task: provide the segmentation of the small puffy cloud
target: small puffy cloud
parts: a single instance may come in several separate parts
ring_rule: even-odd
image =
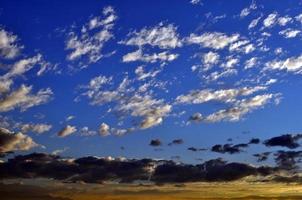
[[[16,133],[10,131],[4,128],[0,128],[0,153],[3,153],[13,151],[25,151],[35,147],[39,146],[38,144],[34,142],[32,138],[20,132]]]
[[[206,69],[208,69],[215,64],[217,64],[219,61],[219,56],[220,58],[219,54],[218,54],[214,52],[211,51],[202,55],[202,61],[205,66],[206,66]]]
[[[201,122],[203,119],[203,118],[202,114],[197,112],[198,113],[195,113],[189,117],[189,121],[197,122]]]
[[[266,161],[271,153],[272,152],[265,152],[261,153],[253,154],[253,156],[257,158],[257,162],[261,162]]]
[[[251,29],[257,26],[261,18],[262,17],[258,17],[258,18],[252,20],[249,25],[248,28],[249,29]]]
[[[7,59],[12,59],[17,57],[22,49],[24,47],[17,44],[18,40],[18,37],[12,33],[9,32],[1,28],[0,29],[0,57]]]
[[[249,7],[242,9],[240,13],[240,17],[243,18],[249,15],[252,11],[253,10],[257,9],[257,6],[255,2],[253,1],[251,5]]]
[[[277,18],[278,14],[276,13],[272,13],[268,15],[267,18],[264,19],[263,24],[264,26],[269,28],[270,27],[274,26],[277,21]]]
[[[76,127],[74,126],[67,125],[67,126],[60,130],[57,134],[59,137],[65,137],[77,131]]]
[[[257,57],[253,57],[245,61],[245,65],[244,69],[249,69],[255,67],[256,64],[257,66],[258,62],[258,58]]]
[[[123,56],[122,60],[124,61],[122,62],[131,62],[138,61],[150,63],[161,62],[170,62],[178,58],[178,54],[172,54],[166,51],[159,53],[155,53],[150,55],[148,54],[143,54],[142,50],[141,49],[138,49],[138,50],[127,54]]]
[[[233,51],[241,52],[247,54],[255,50],[255,48],[253,44],[249,44],[251,43],[247,40],[241,40],[239,41],[234,43],[229,46],[229,50],[232,52]]]
[[[46,132],[48,132],[52,127],[52,125],[39,123],[37,124],[30,123],[26,124],[22,124],[20,128],[22,132],[26,133],[27,132],[32,132],[40,134]]]
[[[137,75],[137,79],[139,80],[143,80],[150,77],[151,78],[155,77],[157,74],[161,72],[161,70],[157,70],[148,72],[145,72],[143,66],[140,66],[136,68],[135,73]]]
[[[32,90],[32,86],[21,85],[18,89],[5,96],[0,99],[0,112],[4,112],[12,110],[16,108],[20,108],[21,111],[25,111],[29,108],[43,104],[47,103],[51,98],[53,94],[50,88],[44,89],[39,90],[36,94],[32,94],[31,92]]]
[[[286,38],[293,38],[297,36],[299,36],[297,35],[301,33],[301,32],[300,30],[296,30],[290,28],[283,30],[278,33]]]
[[[174,48],[182,46],[182,43],[178,33],[177,32],[177,27],[176,27],[172,24],[165,25],[164,23],[160,23],[156,26],[152,27],[146,27],[137,32],[136,31],[129,34],[128,38],[126,40],[119,42],[122,44],[141,47],[147,45],[149,45],[153,47],[158,47],[162,49],[174,49]]]
[[[184,143],[183,139],[175,139],[167,145],[170,145],[168,146],[175,145],[180,145]]]
[[[229,36],[223,33],[217,32],[208,32],[200,35],[192,34],[187,38],[187,42],[190,44],[197,44],[203,47],[210,48],[218,50],[218,49],[222,49],[226,47],[239,39],[239,34],[233,34]]]
[[[279,17],[278,20],[278,24],[281,26],[285,26],[289,23],[292,22],[292,18],[288,16],[283,16],[285,17]]]
[[[162,144],[162,142],[158,139],[154,139],[150,141],[149,145],[152,146],[156,146],[154,147],[158,146],[161,146]]]
[[[295,16],[295,20],[301,23],[302,25],[302,14],[298,14],[300,15]]]
[[[79,35],[74,32],[70,32],[68,38],[66,42],[66,49],[72,51],[68,54],[67,59],[73,61],[81,58],[86,57],[89,63],[95,63],[103,57],[102,52],[101,52],[105,43],[110,40],[113,36],[112,29],[117,18],[117,17],[113,8],[109,6],[104,8],[102,13],[104,18],[99,17],[95,17],[90,20],[89,23],[83,26]]]
[[[191,91],[186,95],[181,95],[176,98],[176,103],[181,104],[198,104],[205,103],[211,101],[218,101],[227,103],[232,102],[234,102],[238,96],[247,96],[259,91],[264,90],[267,88],[262,86],[258,86],[256,87],[245,87],[237,89],[228,89],[216,90],[216,91],[209,89],[199,90],[195,90]]]
[[[265,94],[263,95],[258,95],[249,99],[244,99],[236,102],[236,104],[232,107],[227,109],[223,109],[209,115],[204,118],[204,121],[210,123],[218,122],[223,121],[228,121],[232,122],[239,121],[242,117],[248,113],[249,113],[258,108],[262,107],[270,101],[274,96],[275,95],[269,94]]]
[[[76,117],[72,115],[70,115],[66,117],[65,120],[66,121],[70,121]]]
[[[102,123],[99,128],[99,134],[102,136],[106,136],[110,135],[110,126],[105,123]]]
[[[298,142],[302,137],[302,134],[293,135],[289,134],[284,134],[286,135],[283,135],[271,138],[265,141],[264,142],[265,145],[269,147],[277,146],[286,147],[292,149],[296,148],[300,146]]]
[[[93,130],[91,130],[86,126],[85,126],[81,128],[80,131],[79,130],[81,136],[93,136],[97,134],[97,132]]]
[[[286,71],[294,73],[299,74],[302,72],[302,55],[299,55],[301,56],[287,58],[286,60],[276,60],[269,62],[268,61],[265,65],[267,66],[263,69],[266,70],[286,70]]]

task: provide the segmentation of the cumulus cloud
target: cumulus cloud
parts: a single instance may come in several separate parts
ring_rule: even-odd
[[[67,125],[67,126],[60,130],[57,134],[59,137],[65,137],[72,134],[73,133],[77,131],[76,127],[74,126]]]
[[[52,125],[39,123],[37,124],[29,123],[27,124],[21,124],[21,128],[20,126],[21,131],[25,133],[28,132],[32,132],[40,134],[46,132],[48,132],[52,127]]]
[[[223,33],[217,32],[208,32],[200,35],[192,34],[187,38],[187,42],[190,44],[197,44],[203,47],[210,48],[218,50],[218,49],[222,49],[226,47],[239,39],[239,34],[233,34],[229,36]]]
[[[270,27],[274,26],[277,21],[277,18],[278,14],[276,13],[272,13],[268,15],[267,18],[264,19],[263,24],[264,26],[269,28]]]
[[[32,138],[20,132],[16,133],[12,132],[7,129],[3,128],[0,128],[0,153],[4,153],[14,151],[25,151],[35,147],[39,146],[38,144],[34,142]]]
[[[205,103],[211,101],[218,101],[227,103],[234,102],[238,96],[247,96],[259,91],[264,90],[267,88],[262,86],[258,86],[256,87],[246,87],[235,89],[231,89],[213,90],[209,89],[199,90],[194,90],[185,95],[181,95],[176,98],[176,103],[179,104],[198,104]]]
[[[99,128],[99,134],[102,136],[106,136],[110,135],[110,126],[105,123],[102,123]]]
[[[140,66],[136,68],[135,73],[137,75],[137,79],[139,80],[143,80],[150,77],[151,78],[155,77],[157,74],[161,72],[161,70],[156,70],[148,72],[145,72],[143,66]]]
[[[220,58],[219,54],[216,53],[211,51],[202,55],[202,61],[206,69],[204,70],[210,69],[211,67],[219,62],[219,58]]]
[[[302,55],[299,55],[301,56],[287,58],[286,60],[276,60],[268,62],[265,65],[267,66],[263,69],[268,70],[286,70],[286,71],[294,73],[299,74],[302,72]]]
[[[4,112],[12,110],[16,108],[20,108],[21,111],[25,111],[30,108],[34,106],[36,106],[47,103],[52,97],[53,94],[50,88],[44,89],[39,90],[36,94],[32,94],[31,92],[32,90],[32,86],[21,85],[18,89],[14,91],[9,94],[3,96],[0,100],[0,112]]]
[[[286,38],[293,38],[298,36],[301,32],[300,30],[296,30],[290,28],[283,30],[278,33]]]
[[[149,145],[152,146],[156,146],[154,147],[158,146],[161,146],[162,144],[162,142],[158,139],[154,139],[150,141]]]
[[[117,17],[113,8],[109,6],[104,8],[102,13],[104,17],[95,17],[90,20],[87,24],[82,27],[80,35],[74,32],[70,32],[66,42],[66,49],[72,51],[68,54],[67,59],[73,61],[84,57],[88,59],[88,63],[94,63],[101,59],[103,56],[102,52],[101,52],[103,48],[105,43],[110,40],[113,36],[112,30]]]
[[[245,65],[244,69],[249,69],[255,67],[256,64],[257,66],[258,62],[258,58],[257,57],[253,57],[245,61]]]
[[[270,157],[268,156],[272,153],[270,152],[262,152],[264,153],[253,154],[253,156],[257,158],[257,162],[261,162],[265,161]]]
[[[0,28],[0,56],[3,58],[8,59],[12,59],[17,57],[22,49],[23,49],[23,46],[20,46],[18,43],[18,37],[12,33]]]
[[[177,32],[177,28],[172,24],[168,24],[160,23],[156,26],[152,27],[145,27],[139,31],[135,31],[129,34],[128,38],[127,39],[120,42],[122,44],[141,47],[147,45],[149,45],[153,47],[158,47],[162,49],[174,49],[174,48],[182,46],[182,43],[178,33]]]
[[[288,16],[283,16],[285,17],[279,17],[278,20],[278,24],[281,26],[285,26],[289,23],[292,22],[292,18]]]
[[[264,142],[265,145],[269,147],[277,146],[286,147],[292,149],[296,148],[300,146],[298,142],[302,137],[302,134],[293,135],[289,134],[284,134],[286,135],[283,135],[271,138],[265,141]]]
[[[251,29],[257,26],[261,18],[262,17],[258,17],[258,18],[252,20],[249,25],[248,28],[249,29]]]
[[[242,148],[247,148],[248,146],[248,144],[245,144],[244,143],[235,145],[230,144],[226,144],[222,145],[218,144],[213,146],[211,149],[211,151],[219,153],[226,153],[233,154],[242,152]]]
[[[138,50],[127,54],[123,56],[122,61],[125,62],[131,62],[138,61],[150,63],[161,62],[170,62],[178,58],[178,54],[172,54],[167,51],[166,51],[159,53],[147,54],[143,54],[142,50],[141,49],[138,49]]]
[[[242,9],[240,13],[240,17],[243,18],[249,15],[252,11],[253,10],[257,9],[257,6],[255,2],[253,1],[251,5],[249,7]]]
[[[262,107],[270,101],[274,96],[273,94],[265,94],[263,95],[258,95],[253,97],[249,99],[245,99],[237,101],[235,104],[235,106],[227,109],[223,109],[209,115],[204,118],[204,121],[210,123],[222,121],[230,121],[232,122],[240,120],[243,116],[250,112],[254,110]]]

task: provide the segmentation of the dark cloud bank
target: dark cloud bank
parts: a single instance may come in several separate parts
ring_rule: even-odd
[[[83,181],[89,183],[101,183],[104,181],[112,180],[120,182],[132,182],[138,180],[152,181],[156,183],[190,182],[199,181],[229,181],[236,180],[251,175],[262,175],[262,176],[274,174],[281,170],[279,167],[271,167],[265,166],[257,167],[242,163],[237,163],[233,162],[229,163],[219,158],[207,161],[202,164],[195,165],[181,164],[166,160],[154,160],[150,159],[132,160],[117,159],[113,160],[104,158],[90,157],[84,157],[76,159],[67,159],[54,155],[42,153],[34,153],[26,155],[20,155],[10,159],[3,163],[0,163],[0,179],[19,178],[36,178],[38,177],[51,178],[68,182],[72,182]],[[282,162],[281,157],[279,162]]]

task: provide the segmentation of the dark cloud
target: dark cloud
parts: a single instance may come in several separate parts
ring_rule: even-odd
[[[302,151],[279,151],[274,154],[276,163],[279,167],[279,168],[289,170],[297,169],[298,167],[298,165],[297,164],[301,162],[302,155]]]
[[[256,138],[252,138],[249,142],[249,144],[259,144],[260,143],[260,139]]]
[[[112,180],[123,182],[132,182],[138,180],[150,180],[156,183],[183,182],[206,181],[225,181],[236,180],[251,175],[261,175],[273,173],[278,169],[265,167],[257,167],[242,163],[229,163],[220,159],[211,160],[198,165],[182,164],[167,160],[159,160],[143,159],[139,160],[131,159],[113,159],[99,158],[91,156],[74,159],[70,159],[62,158],[58,156],[41,153],[34,153],[27,155],[22,155],[9,159],[5,162],[0,164],[0,179],[15,178],[36,178],[40,177],[61,180],[65,182],[74,182],[81,181],[89,183],[101,183],[105,181]]]
[[[222,145],[219,144],[212,146],[211,151],[219,153],[226,153],[233,154],[242,152],[242,149],[240,148],[247,148],[248,146],[248,144],[242,143],[240,144],[234,145],[230,144],[226,144]]]
[[[264,142],[265,145],[269,147],[275,146],[279,146],[286,147],[292,149],[296,148],[300,146],[298,142],[298,140],[302,138],[302,134],[293,135],[289,134],[284,134],[286,135],[283,135],[271,138],[265,141]]]
[[[272,152],[264,152],[262,153],[254,154],[253,156],[257,158],[257,162],[259,162],[266,161],[271,153]]]
[[[183,139],[175,139],[170,143],[168,144],[169,146],[174,145],[179,145],[184,143]]]
[[[152,146],[156,146],[154,147],[158,146],[161,146],[162,144],[162,142],[158,139],[154,139],[150,141],[149,145]]]
[[[187,149],[187,150],[195,152],[200,151],[204,151],[208,149],[204,148],[200,148],[190,147],[188,148]]]

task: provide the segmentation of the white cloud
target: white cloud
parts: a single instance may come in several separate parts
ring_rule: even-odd
[[[279,34],[284,36],[286,38],[293,38],[297,36],[299,36],[297,35],[301,33],[301,31],[299,30],[294,30],[290,28],[283,30],[279,32]]]
[[[199,35],[194,34],[190,34],[189,38],[187,38],[187,42],[190,44],[198,44],[204,47],[215,49],[222,49],[226,47],[239,39],[239,34],[233,34],[229,36],[223,33],[217,32],[208,32],[197,36]]]
[[[219,61],[219,56],[220,58],[219,54],[218,54],[214,52],[211,51],[202,55],[202,61],[206,68],[206,70],[211,68],[213,65],[218,63]]]
[[[111,32],[117,17],[112,7],[107,7],[103,9],[103,13],[104,19],[99,18],[101,17],[96,17],[90,20],[88,24],[83,26],[81,30],[81,34],[78,35],[74,32],[70,32],[68,38],[66,42],[66,49],[72,51],[67,57],[67,59],[72,61],[83,57],[87,57],[89,63],[95,63],[103,57],[102,50],[105,43],[110,40],[113,36],[112,32]]]
[[[253,44],[249,44],[251,43],[247,40],[242,40],[237,42],[236,42],[230,45],[229,48],[230,51],[235,51],[242,52],[246,54],[247,54],[255,50],[255,48]]]
[[[97,134],[97,132],[93,130],[91,130],[86,126],[85,126],[81,128],[80,131],[80,135],[83,136],[93,136]]]
[[[110,126],[108,124],[104,123],[102,123],[99,128],[99,134],[102,136],[106,136],[110,135]]]
[[[258,86],[254,87],[245,87],[237,89],[230,89],[216,90],[216,91],[209,89],[199,90],[195,90],[191,91],[186,95],[181,95],[176,98],[176,103],[181,104],[198,104],[205,103],[211,101],[218,101],[228,103],[234,102],[238,96],[247,96],[259,91],[264,90],[267,88],[262,86],[261,86]]]
[[[222,66],[222,67],[227,68],[232,68],[239,63],[239,59],[237,58],[231,58],[233,57],[229,58],[226,62],[227,63],[223,63]]]
[[[24,47],[17,44],[18,40],[18,37],[12,33],[8,32],[5,30],[0,28],[0,57],[7,59],[12,59],[17,57],[22,49]]]
[[[207,122],[212,123],[222,121],[237,121],[241,119],[244,115],[258,108],[262,107],[270,101],[274,96],[273,94],[265,94],[263,95],[258,95],[249,99],[244,99],[237,102],[236,103],[234,107],[227,109],[223,109],[211,114],[204,118],[204,121]]]
[[[139,80],[143,80],[147,78],[152,78],[156,76],[157,74],[161,72],[161,70],[157,70],[148,72],[145,72],[143,66],[140,66],[136,68],[135,73],[137,75],[137,79]]]
[[[4,112],[12,110],[16,108],[20,108],[22,110],[20,111],[25,111],[29,108],[39,105],[47,103],[51,98],[53,93],[52,92],[50,88],[44,89],[39,90],[36,94],[31,94],[32,86],[21,85],[18,89],[5,96],[0,99],[0,112]]]
[[[59,137],[65,137],[77,131],[76,127],[74,126],[67,125],[67,126],[60,130],[57,134]]]
[[[170,54],[170,53],[166,51],[159,53],[155,53],[150,55],[148,54],[143,54],[142,50],[141,49],[138,49],[138,50],[127,54],[123,56],[123,62],[130,62],[139,61],[152,63],[159,62],[170,62],[174,60],[178,57],[178,54]]]
[[[252,11],[253,10],[257,9],[257,6],[255,2],[253,1],[251,5],[248,7],[241,10],[240,17],[243,18],[249,15]]]
[[[298,14],[300,15],[295,16],[295,20],[301,23],[302,23],[302,14]]]
[[[246,60],[244,69],[249,69],[254,67],[258,62],[258,58],[257,57],[253,57],[251,58],[247,60]]]
[[[265,66],[264,70],[286,70],[286,71],[295,73],[300,74],[302,73],[302,55],[301,55],[297,57],[292,57],[288,58],[285,60],[276,60],[269,62],[266,63],[266,68]]]
[[[264,19],[263,24],[264,26],[269,28],[270,27],[274,26],[277,21],[277,18],[278,14],[276,13],[272,13],[268,15],[267,18]]]
[[[26,133],[28,132],[32,132],[40,134],[46,132],[48,132],[52,127],[52,125],[46,124],[37,123],[39,124],[28,123],[30,124],[22,124],[20,128],[22,132]]]
[[[152,27],[146,27],[142,29],[138,32],[134,32],[130,33],[128,39],[125,40],[120,42],[122,44],[141,47],[147,45],[149,45],[153,47],[158,47],[162,49],[174,49],[174,48],[182,46],[182,43],[177,32],[177,27],[176,27],[172,24],[165,25],[164,23],[159,23],[159,25]]]
[[[259,17],[255,19],[251,21],[251,22],[248,27],[248,29],[252,29],[252,28],[256,27],[259,22],[261,18],[262,17]]]
[[[0,128],[0,152],[3,153],[13,151],[24,151],[29,150],[32,148],[39,146],[38,144],[34,142],[32,138],[20,132],[16,133],[10,131],[4,128]]]
[[[283,16],[285,17],[279,17],[278,20],[278,24],[281,26],[285,26],[289,23],[292,22],[292,18],[288,16]]]

